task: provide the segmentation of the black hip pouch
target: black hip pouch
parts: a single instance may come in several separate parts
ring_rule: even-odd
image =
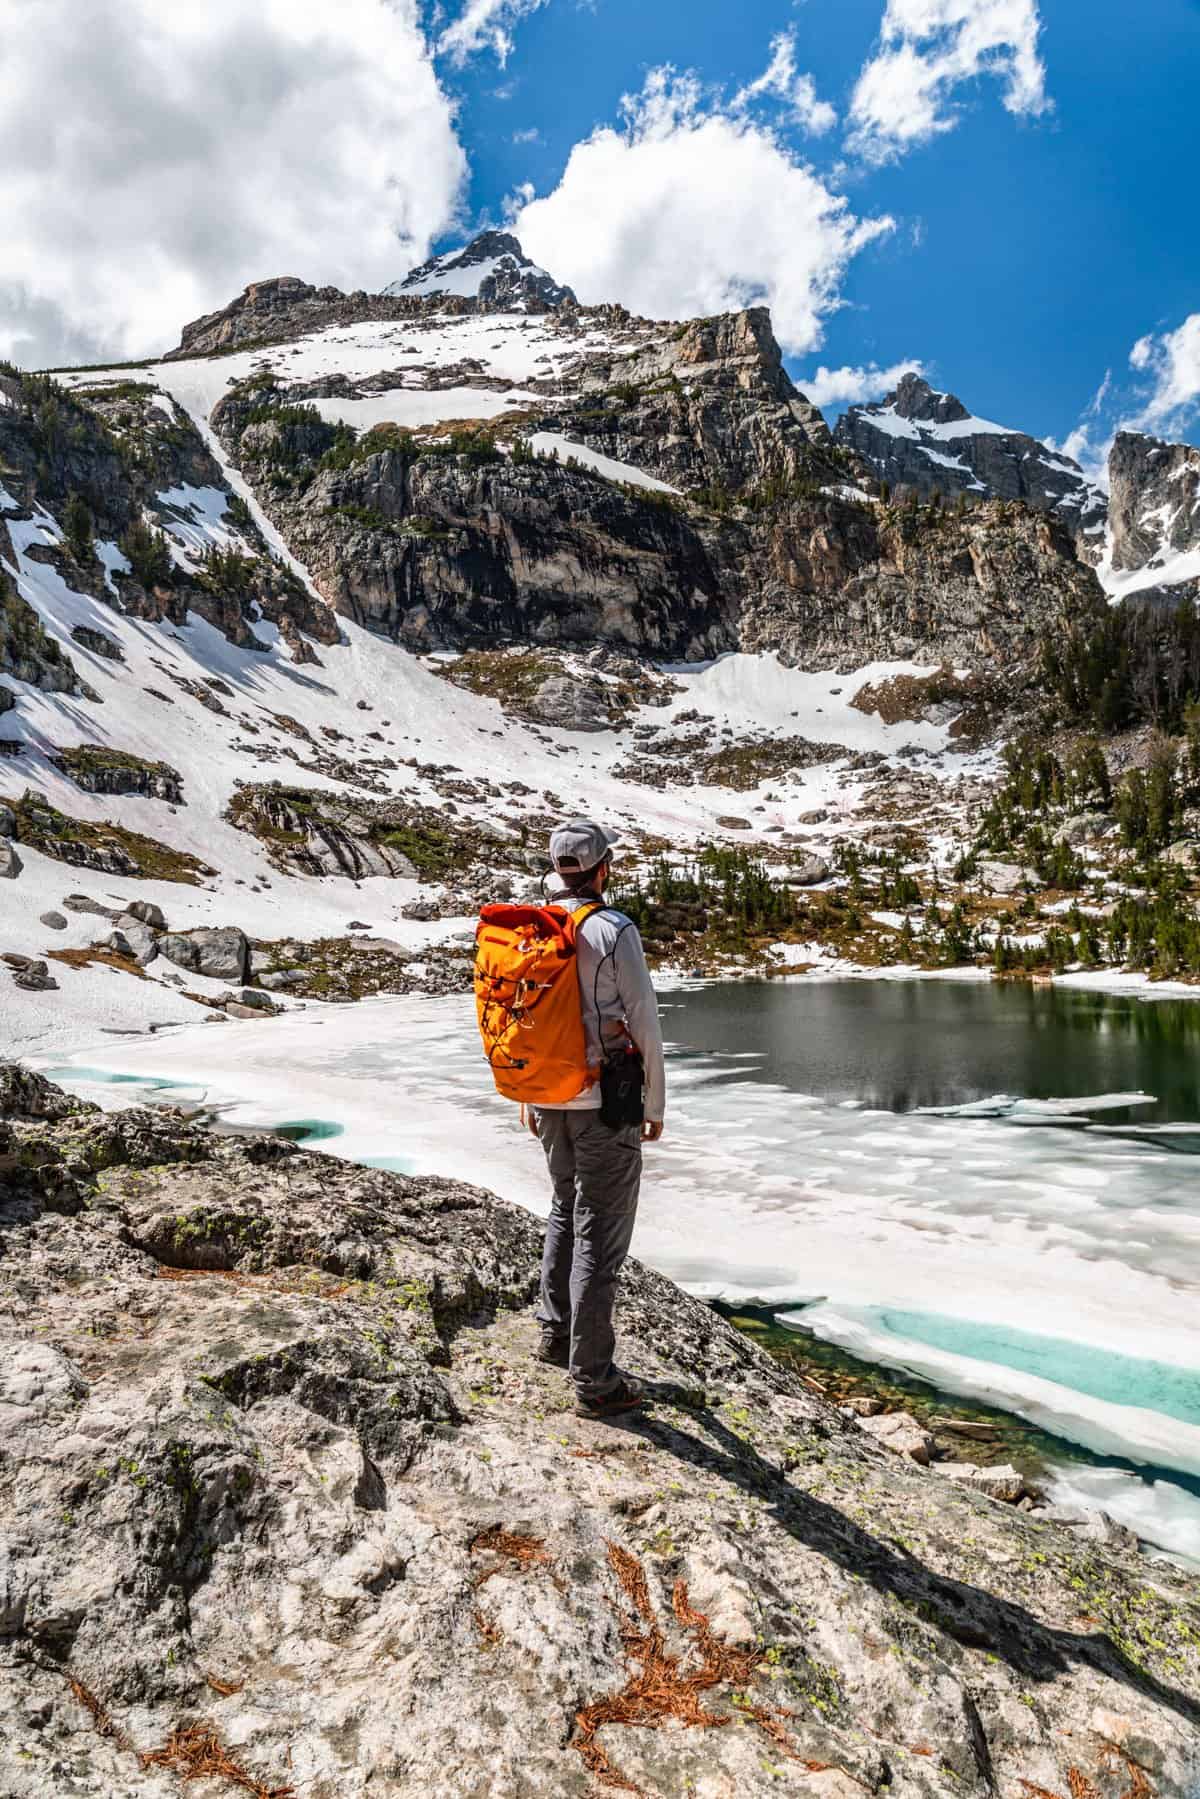
[[[641,1055],[636,1049],[626,1049],[604,1061],[600,1077],[601,1104],[600,1111],[601,1121],[612,1130],[644,1123],[644,1067]]]

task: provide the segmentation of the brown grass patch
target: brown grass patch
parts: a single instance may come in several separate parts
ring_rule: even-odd
[[[214,1726],[203,1723],[175,1729],[162,1747],[139,1756],[144,1769],[154,1766],[167,1768],[176,1773],[184,1783],[207,1777],[221,1778],[229,1784],[252,1795],[254,1799],[294,1799],[295,1789],[291,1785],[269,1786],[254,1776],[231,1758]]]
[[[205,1679],[206,1683],[211,1690],[220,1697],[227,1697],[239,1694],[244,1689],[245,1681],[226,1681],[212,1674],[206,1674]]]
[[[707,1729],[728,1726],[734,1714],[708,1709],[700,1697],[723,1683],[740,1688],[753,1678],[763,1659],[763,1651],[736,1649],[714,1634],[707,1616],[691,1607],[685,1581],[676,1581],[671,1601],[675,1622],[692,1639],[681,1656],[667,1651],[665,1632],[651,1600],[644,1570],[632,1553],[610,1541],[607,1558],[631,1611],[617,1610],[629,1677],[620,1692],[583,1708],[576,1715],[577,1733],[572,1745],[601,1786],[639,1794],[644,1791],[616,1767],[597,1736],[605,1724],[656,1729],[669,1718],[691,1728]],[[779,1750],[794,1759],[800,1759],[780,1719],[784,1714],[742,1701],[741,1710],[764,1729]],[[684,1667],[690,1656],[695,1665]]]
[[[101,964],[144,980],[149,978],[142,967],[133,959],[102,948],[78,948],[74,949],[53,949],[46,952],[47,958],[75,969],[81,969],[94,964]]]
[[[975,675],[959,678],[949,664],[944,664],[925,675],[904,674],[863,686],[848,701],[851,707],[865,714],[876,714],[887,726],[905,722],[922,722],[931,707],[948,702],[979,704],[986,694],[986,685]]]

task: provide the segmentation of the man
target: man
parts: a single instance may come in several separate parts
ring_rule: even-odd
[[[604,1058],[633,1044],[642,1055],[645,1074],[643,1122],[613,1128],[602,1122],[599,1079],[569,1104],[534,1108],[530,1127],[543,1145],[554,1187],[544,1252],[538,1318],[542,1328],[538,1358],[569,1368],[576,1390],[576,1408],[582,1415],[600,1418],[635,1411],[645,1403],[644,1387],[615,1364],[613,1314],[618,1277],[631,1243],[639,1195],[643,1144],[662,1137],[665,1101],[665,1070],[657,1004],[638,931],[626,916],[602,903],[615,841],[603,828],[585,819],[560,824],[550,838],[550,861],[561,885],[550,900],[572,911],[601,904],[577,929],[576,954],[589,1067],[598,1076]]]

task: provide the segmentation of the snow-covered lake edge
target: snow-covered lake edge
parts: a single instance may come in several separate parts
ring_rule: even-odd
[[[1071,1212],[1090,1197],[1069,1168],[1021,1162],[1030,1134],[988,1139],[986,1122],[959,1116],[937,1121],[852,1111],[840,1136],[826,1117],[826,1163],[805,1145],[818,1121],[818,1102],[769,1085],[720,1082],[701,1062],[675,1063],[667,1139],[650,1157],[636,1252],[700,1296],[789,1301],[824,1293],[833,1341],[842,1308],[897,1303],[1002,1319],[1014,1328],[1038,1331],[1053,1316],[1057,1333],[1100,1350],[1195,1367],[1194,1306],[1155,1266],[1120,1265],[1085,1240]],[[544,1217],[546,1181],[536,1147],[483,1079],[467,997],[379,999],[338,1006],[311,1003],[276,1020],[97,1039],[28,1060],[105,1107],[136,1103],[139,1096],[218,1104],[228,1122],[247,1127],[326,1123],[338,1133],[307,1145],[343,1158],[475,1182]],[[1059,1392],[1050,1408],[1041,1389],[1001,1368],[958,1369],[959,1389],[1044,1424],[1100,1453],[1148,1463],[1155,1478],[1113,1480],[1111,1510],[1160,1547],[1200,1559],[1200,1500],[1161,1475],[1165,1467],[1200,1476],[1200,1427]],[[1061,1203],[1062,1234],[1031,1252],[1030,1221],[978,1222],[986,1189],[1001,1176],[1018,1182],[1042,1182],[1051,1218]],[[922,1372],[944,1387],[945,1357],[915,1365],[910,1348],[879,1338],[861,1345],[866,1360]],[[893,1197],[858,1180],[856,1164],[887,1161],[903,1171]],[[977,1196],[944,1198],[946,1174],[979,1163]],[[981,981],[988,972],[892,970],[884,979]],[[1179,995],[1126,977],[1106,989],[1150,1000]],[[659,977],[665,1003],[700,983],[666,969]],[[838,968],[786,980],[879,979],[879,972]]]

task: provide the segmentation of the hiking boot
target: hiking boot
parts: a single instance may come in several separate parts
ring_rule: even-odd
[[[569,1337],[557,1335],[548,1328],[542,1327],[538,1344],[533,1353],[538,1361],[566,1369],[569,1365]]]
[[[577,1396],[575,1410],[580,1416],[598,1419],[627,1414],[638,1410],[646,1404],[647,1394],[644,1385],[632,1377],[624,1376],[618,1386],[605,1395],[592,1398],[582,1395]]]

